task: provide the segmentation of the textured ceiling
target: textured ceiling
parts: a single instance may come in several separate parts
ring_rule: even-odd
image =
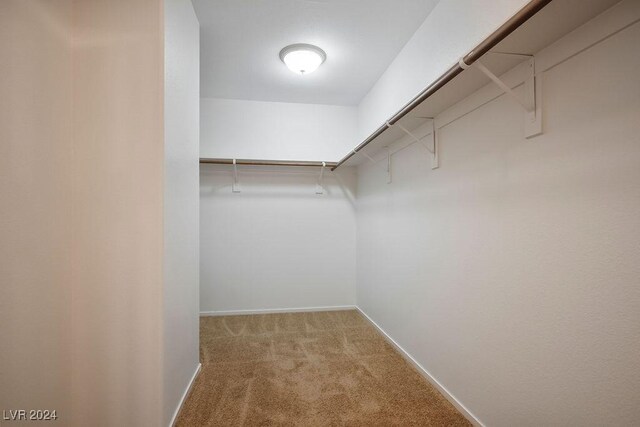
[[[344,105],[356,105],[373,85],[433,8],[438,0],[193,0],[201,28],[201,96],[206,97]],[[292,43],[310,43],[321,47],[327,54],[327,61],[313,74],[300,76],[289,71],[279,59],[278,54],[281,48]]]

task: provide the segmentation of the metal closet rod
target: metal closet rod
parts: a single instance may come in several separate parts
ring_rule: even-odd
[[[283,166],[316,167],[322,167],[324,166],[334,168],[339,164],[336,162],[308,161],[286,160],[268,160],[246,159],[235,159],[235,164],[238,165],[265,166]],[[234,165],[234,159],[222,158],[200,158],[200,164],[213,164]]]
[[[334,170],[343,164],[358,152],[396,123],[423,102],[434,94],[463,71],[465,69],[459,63],[453,66],[411,100],[348,154],[339,161],[331,170]],[[532,0],[512,17],[466,55],[460,60],[467,66],[471,65],[543,8],[553,0]]]

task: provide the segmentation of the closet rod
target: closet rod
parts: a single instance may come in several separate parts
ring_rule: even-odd
[[[358,152],[396,123],[428,98],[430,97],[458,75],[466,68],[471,65],[486,53],[528,20],[553,0],[532,0],[510,19],[490,35],[466,55],[462,57],[460,62],[454,65],[415,97],[378,128],[368,137],[337,163],[331,170],[334,170],[343,164]],[[462,67],[461,63],[465,63],[465,68]]]
[[[324,166],[334,168],[338,165],[337,162],[307,161],[274,160],[239,159],[235,159],[235,164],[238,165],[265,166],[282,166],[313,167],[322,167]],[[200,158],[200,164],[213,164],[234,165],[234,159],[222,158]]]

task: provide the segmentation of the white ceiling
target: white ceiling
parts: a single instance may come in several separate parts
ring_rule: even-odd
[[[356,105],[374,84],[439,0],[192,0],[201,26],[201,96],[236,99],[342,105]],[[277,56],[282,47],[295,43],[309,43],[321,47],[327,54],[327,61],[314,73],[304,76],[297,75],[288,70]]]

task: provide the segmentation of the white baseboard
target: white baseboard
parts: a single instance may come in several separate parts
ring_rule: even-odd
[[[234,310],[212,311],[201,311],[199,316],[217,316],[240,315],[260,314],[281,313],[309,312],[320,311],[330,311],[353,310],[358,308],[354,305],[348,305],[344,306],[330,306],[314,307],[292,308],[266,309],[244,310]]]
[[[202,364],[198,363],[197,367],[188,384],[173,415],[169,425],[169,427],[174,427],[175,423],[185,401],[190,392],[197,377],[201,370]]]
[[[357,310],[383,335],[391,345],[395,347],[403,357],[417,369],[417,371],[439,390],[442,395],[451,403],[473,424],[477,426],[484,427],[484,424],[471,412],[452,394],[430,373],[405,350],[370,317],[360,308],[356,307]]]

